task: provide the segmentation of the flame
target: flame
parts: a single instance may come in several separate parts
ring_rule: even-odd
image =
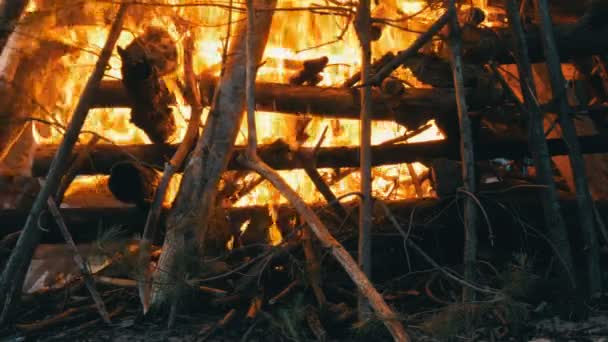
[[[258,72],[258,81],[285,82],[295,71],[291,64],[323,56],[329,57],[329,64],[322,73],[323,79],[319,86],[336,86],[359,70],[360,58],[359,43],[350,19],[341,12],[336,15],[321,15],[308,11],[275,11],[270,37],[264,54],[264,63]],[[160,6],[152,11],[152,18],[143,24],[134,19],[119,37],[118,45],[124,47],[145,29],[144,25],[161,25],[179,43],[182,38],[175,17],[194,25],[196,38],[194,62],[195,72],[212,71],[219,75],[225,38],[228,34],[227,27],[228,13],[225,8],[201,6]],[[73,75],[63,86],[63,95],[57,104],[56,123],[67,126],[69,116],[76,104],[108,33],[107,26],[81,26],[67,28],[67,33],[56,37],[69,45],[83,47],[83,52],[74,57],[66,57],[63,62],[72,66]],[[94,132],[118,145],[151,143],[145,134],[130,123],[129,108],[91,109],[83,130]],[[332,120],[312,118],[306,129],[309,138],[302,144],[306,147],[314,147],[326,126],[330,128],[321,146],[355,146],[359,144],[359,122],[355,120]],[[375,197],[406,198],[416,196],[406,165],[388,165],[373,168],[373,189]],[[423,11],[421,15],[408,19],[404,27],[424,30],[441,12],[427,8],[427,2],[422,0],[388,0],[374,8],[374,16],[385,17],[394,13],[410,15]],[[280,138],[293,145],[296,117],[258,111],[257,120],[259,144],[270,143]],[[388,52],[395,52],[408,46],[418,35],[390,25],[384,25],[380,39],[372,44],[373,56],[378,57]],[[268,182],[264,182],[239,199],[235,206],[278,204],[286,202]],[[324,200],[303,170],[278,172],[308,202],[320,202]],[[343,177],[335,174],[335,170],[319,169],[337,196],[359,189],[359,174],[355,171]],[[377,144],[404,135],[409,129],[390,122],[373,122],[372,144]],[[180,142],[185,133],[191,110],[178,95],[178,103],[174,108],[178,130],[172,142]],[[407,142],[416,142],[444,139],[434,123],[431,128]],[[313,0],[279,0],[278,8],[298,7],[302,8],[316,6]],[[114,53],[105,79],[120,79],[120,58]],[[73,194],[80,187],[92,186],[99,183],[99,178],[80,177],[70,188],[67,195]],[[62,137],[61,129],[53,128],[50,135],[43,137],[37,134],[36,138],[39,143],[58,143]],[[165,205],[170,205],[177,194],[182,176],[177,175],[169,187]],[[172,90],[176,90],[177,79],[182,77],[181,70],[167,78]],[[236,144],[244,145],[246,141],[246,122],[243,123]],[[420,86],[408,70],[396,70],[397,74]],[[473,0],[474,5],[488,11],[487,0]],[[416,174],[426,173],[427,168],[419,163],[413,163]],[[425,180],[423,186],[426,197],[432,194],[431,185]],[[38,10],[37,1],[31,0],[27,11]],[[82,135],[80,143],[86,143],[88,135]],[[233,36],[236,24],[231,24]],[[179,56],[180,66],[184,56]],[[233,21],[239,14],[234,13]],[[243,4],[235,2],[236,7]]]

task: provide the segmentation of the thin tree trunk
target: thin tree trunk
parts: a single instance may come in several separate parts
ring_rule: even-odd
[[[561,69],[561,65],[555,42],[552,24],[548,9],[548,4],[546,0],[536,0],[534,3],[536,8],[537,16],[542,34],[542,39],[546,61],[548,67],[554,100],[557,101],[559,120],[564,140],[569,148],[569,157],[574,180],[581,228],[587,252],[589,296],[597,295],[602,289],[599,256],[599,245],[595,229],[593,202],[590,194],[585,171],[585,164],[577,138],[577,133],[572,119],[565,91],[565,80]]]
[[[240,21],[237,27],[234,39],[230,44],[224,71],[215,92],[214,101],[203,132],[187,164],[177,197],[167,223],[167,231],[158,269],[155,273],[151,304],[153,310],[161,309],[171,298],[172,291],[180,276],[177,268],[182,262],[177,255],[184,253],[186,248],[192,252],[195,244],[193,240],[196,236],[201,255],[205,252],[205,237],[211,224],[211,216],[221,175],[227,167],[234,148],[234,144],[242,120],[245,107],[246,49],[246,21]],[[259,66],[268,37],[273,13],[272,9],[276,6],[276,0],[255,0],[255,6],[266,10],[257,12],[255,36],[255,63]]]
[[[372,96],[370,83],[371,73],[371,17],[369,0],[361,0],[358,6],[355,26],[361,47],[361,81],[363,85],[360,89],[361,99],[360,124],[360,190],[361,194],[359,218],[358,261],[359,265],[366,276],[371,279],[372,269],[372,243],[371,239],[372,211],[371,136]],[[369,319],[371,311],[365,296],[360,291],[358,299],[358,310],[359,320],[363,321]]]
[[[0,325],[10,319],[14,307],[18,302],[26,273],[30,264],[33,253],[43,232],[38,227],[39,216],[45,208],[48,198],[54,194],[59,186],[64,168],[70,157],[73,148],[77,140],[89,110],[91,100],[104,74],[105,70],[121,31],[128,5],[121,5],[116,18],[109,33],[108,38],[80,99],[52,164],[44,186],[38,194],[16,246],[13,250],[0,279],[0,302],[3,306],[3,310],[0,316]]]
[[[13,32],[18,23],[21,16],[25,10],[29,0],[0,0],[0,53],[2,52],[9,37]]]
[[[472,196],[475,196],[477,187],[475,169],[474,145],[471,120],[468,113],[464,90],[462,70],[463,65],[461,52],[462,44],[457,16],[453,16],[449,23],[449,31],[450,61],[452,65],[455,91],[458,110],[460,137],[460,147],[462,162],[462,175],[465,193],[464,216],[465,243],[464,250],[464,277],[467,282],[475,283],[475,266],[477,251],[477,237],[476,232],[478,215],[476,205]],[[469,287],[463,287],[463,301],[467,302],[475,300],[475,292]],[[455,11],[455,0],[449,0],[449,7]]]
[[[530,149],[534,159],[538,181],[546,189],[542,193],[542,203],[546,226],[549,231],[550,237],[557,250],[559,259],[564,267],[564,274],[569,281],[572,288],[576,289],[576,283],[571,248],[564,220],[560,210],[556,188],[553,178],[550,155],[544,132],[543,119],[537,100],[530,61],[528,57],[528,49],[518,9],[515,0],[507,0],[507,10],[514,41],[514,54],[517,60],[520,84],[525,106],[528,112],[528,128]]]

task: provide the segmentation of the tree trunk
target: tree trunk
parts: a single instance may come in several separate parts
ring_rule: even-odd
[[[463,261],[464,265],[464,278],[466,282],[475,283],[475,265],[477,254],[477,208],[472,196],[476,196],[477,186],[477,180],[475,172],[475,162],[473,134],[471,119],[468,113],[467,104],[464,91],[464,83],[462,71],[463,65],[461,50],[462,46],[461,35],[457,17],[455,16],[449,21],[449,37],[450,61],[452,68],[458,113],[460,138],[460,147],[462,162],[462,176],[465,194],[464,219],[464,224],[465,240]],[[463,302],[471,302],[475,300],[475,294],[472,288],[468,287],[463,287],[463,294],[462,298]],[[448,2],[450,7],[456,10],[454,0]]]
[[[204,131],[186,167],[179,192],[167,223],[167,231],[159,266],[155,274],[155,285],[153,289],[151,305],[153,310],[162,309],[173,296],[172,292],[179,280],[180,275],[177,269],[182,260],[178,260],[178,254],[184,253],[186,247],[190,251],[195,250],[193,238],[197,237],[200,254],[204,254],[205,237],[209,228],[212,210],[215,206],[215,197],[222,172],[227,168],[242,119],[245,106],[245,97],[244,99],[246,71],[246,22],[241,21],[237,26],[235,38],[231,42],[223,74],[216,89],[211,110],[206,123]],[[256,66],[260,63],[268,37],[273,13],[272,9],[276,6],[276,0],[256,0],[254,4],[256,8],[264,8],[268,10],[257,12],[255,36],[255,56]]]
[[[361,46],[361,80],[362,86],[360,90],[361,101],[360,122],[360,190],[361,194],[359,216],[358,264],[364,274],[371,279],[372,269],[372,248],[371,233],[373,217],[372,178],[372,156],[371,141],[372,129],[371,125],[372,107],[371,66],[371,17],[369,0],[361,0],[358,6],[355,27]],[[371,310],[367,298],[359,291],[358,300],[358,314],[360,322],[370,319]]]
[[[26,7],[29,1],[27,0],[0,0],[0,53],[2,52],[9,37],[12,33],[17,25],[21,16],[25,10]]]
[[[557,201],[557,192],[553,177],[549,150],[545,136],[542,115],[536,101],[536,95],[526,40],[515,0],[507,0],[509,18],[513,39],[512,43],[518,63],[520,86],[528,113],[529,139],[531,152],[534,158],[537,176],[539,183],[547,187],[542,193],[542,200],[545,222],[552,242],[560,255],[560,261],[563,266],[562,272],[569,281],[572,288],[576,288],[576,283],[571,248],[566,229],[565,223],[560,211],[560,207]]]
[[[562,129],[563,137],[569,148],[569,157],[574,180],[581,228],[587,251],[589,291],[589,295],[594,296],[602,291],[601,280],[601,274],[599,258],[599,245],[596,234],[593,204],[586,177],[585,163],[581,153],[576,131],[565,94],[564,79],[553,33],[553,25],[548,10],[547,0],[536,0],[535,5],[543,36],[543,43],[553,94],[553,98],[558,104],[559,123]]]

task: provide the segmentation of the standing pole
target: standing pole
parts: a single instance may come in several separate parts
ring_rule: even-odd
[[[21,293],[24,280],[34,252],[42,235],[42,231],[39,226],[39,217],[46,208],[48,198],[56,192],[62,178],[65,165],[70,159],[72,150],[77,141],[91,105],[117,41],[121,32],[128,5],[124,4],[119,7],[117,16],[110,30],[104,47],[75,109],[66,132],[52,163],[44,185],[41,189],[28,216],[24,227],[17,243],[11,254],[0,279],[0,304],[4,306],[0,318],[0,326],[6,322],[18,301]]]
[[[372,198],[371,151],[371,120],[372,104],[370,79],[371,75],[371,17],[369,0],[360,0],[358,7],[355,26],[361,47],[361,81],[363,85],[360,90],[361,98],[360,127],[360,180],[361,203],[359,213],[358,263],[365,275],[371,279],[372,265],[372,245],[371,238],[372,216]],[[358,301],[359,320],[367,320],[371,312],[369,305],[365,297],[359,292]]]
[[[547,0],[534,0],[536,12],[542,35],[543,48],[549,73],[553,96],[553,100],[557,103],[559,122],[562,132],[562,136],[569,150],[569,157],[574,179],[580,224],[587,255],[589,295],[594,296],[602,291],[600,263],[599,258],[599,245],[595,229],[594,206],[589,190],[585,169],[585,162],[582,155],[575,126],[571,114],[566,95],[566,83],[562,71],[553,31],[553,26],[548,8]]]
[[[463,70],[462,53],[461,55],[462,44],[461,35],[457,15],[453,15],[448,23],[449,33],[448,41],[450,49],[450,61],[452,69],[459,122],[460,138],[460,148],[462,159],[462,174],[465,196],[464,211],[464,228],[465,232],[463,261],[464,263],[464,277],[467,282],[475,283],[475,266],[477,251],[477,238],[476,234],[477,220],[478,215],[476,205],[472,196],[476,195],[476,180],[475,169],[474,146],[471,120],[468,113],[467,108],[462,70]],[[473,301],[475,293],[471,287],[463,287],[463,302]],[[447,12],[451,10],[456,11],[455,0],[449,0]]]
[[[544,131],[543,118],[536,97],[530,61],[528,55],[528,49],[517,5],[515,0],[507,0],[507,11],[514,41],[514,53],[517,61],[520,85],[524,100],[524,105],[528,114],[528,137],[531,153],[534,160],[538,182],[544,186],[544,190],[540,190],[542,195],[542,204],[546,226],[552,243],[555,247],[564,270],[563,274],[567,276],[573,289],[576,288],[575,278],[570,244],[564,220],[560,210],[557,192],[553,176],[549,151]]]

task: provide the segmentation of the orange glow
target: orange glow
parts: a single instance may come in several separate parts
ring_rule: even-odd
[[[337,86],[348,77],[359,70],[360,60],[359,42],[350,22],[345,16],[315,14],[310,11],[276,11],[264,59],[272,62],[266,63],[259,69],[258,80],[285,83],[296,70],[286,66],[287,61],[298,61],[325,56],[329,57],[329,64],[322,73],[323,79],[319,86]],[[181,34],[173,19],[178,17],[195,24],[196,50],[194,64],[196,73],[213,71],[218,76],[226,32],[227,10],[219,7],[190,6],[173,8],[164,6],[154,10],[157,14],[152,21],[146,21],[145,25],[159,25],[165,27],[177,42],[181,42]],[[100,26],[83,26],[71,27],[66,34],[57,37],[69,44],[83,47],[87,52],[80,53],[75,60],[66,58],[64,62],[72,64],[73,76],[63,86],[63,95],[57,106],[57,122],[66,125],[106,37],[107,28]],[[150,141],[144,133],[129,122],[129,109],[125,108],[91,110],[83,130],[96,132],[116,144],[149,144]],[[330,128],[321,146],[354,146],[359,144],[359,121],[352,120],[335,121],[313,117],[305,131],[310,137],[302,144],[307,147],[315,146],[326,126]],[[389,165],[373,168],[373,190],[375,195],[382,198],[401,199],[416,196],[406,165]],[[258,111],[257,120],[259,144],[270,143],[279,138],[296,145],[294,134],[297,117]],[[377,58],[388,52],[395,52],[406,48],[418,35],[386,24],[379,40],[372,44],[373,56]],[[303,170],[280,171],[281,176],[308,202],[321,202],[325,201]],[[266,182],[264,182],[237,201],[236,206],[262,205],[285,203],[285,199]],[[426,8],[426,2],[421,0],[387,0],[373,14],[388,18],[389,14],[411,15]],[[391,122],[373,122],[372,144],[377,144],[401,136],[415,127],[403,127]],[[177,94],[178,102],[174,109],[178,130],[172,142],[180,142],[185,132],[191,110]],[[331,182],[331,187],[337,196],[359,190],[359,174],[355,171],[337,182]],[[424,30],[438,14],[426,9],[423,14],[408,21],[407,26],[415,31]],[[118,45],[124,47],[145,29],[144,24],[130,22],[120,37]],[[413,142],[444,139],[434,124],[430,129],[408,141]],[[315,6],[317,2],[310,0],[279,0],[278,8]],[[105,75],[107,79],[120,78],[120,60],[115,53],[110,62],[110,68]],[[68,190],[68,196],[81,188],[98,184],[99,178],[81,178]],[[36,136],[39,143],[58,143],[63,135],[59,130],[53,129],[49,137]],[[165,204],[170,205],[177,193],[181,177],[177,175],[170,186]],[[182,78],[182,71],[178,70],[177,75],[166,76],[170,89],[177,91],[177,80]],[[420,85],[407,70],[396,70],[396,75],[407,79],[416,86]],[[243,123],[236,144],[244,145],[246,141],[246,122]],[[419,174],[428,170],[423,164],[414,163],[414,170]],[[433,195],[429,182],[425,181],[423,186],[426,197]],[[320,173],[328,177],[335,177],[334,170],[320,169]],[[486,10],[486,0],[474,0],[474,4]],[[37,10],[36,1],[30,1],[29,11]],[[348,24],[350,28],[340,37],[341,30]],[[82,142],[86,142],[90,135],[82,135]],[[280,242],[280,234],[271,238]],[[238,6],[245,6],[240,2],[234,2]]]

